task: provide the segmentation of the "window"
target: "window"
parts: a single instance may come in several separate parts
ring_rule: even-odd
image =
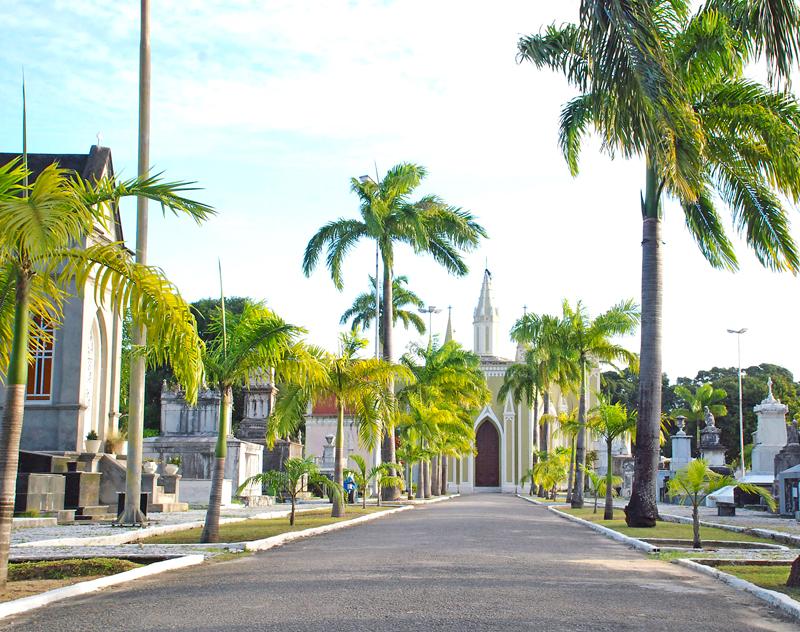
[[[52,373],[55,337],[52,323],[44,321],[38,316],[34,316],[35,331],[31,337],[30,348],[32,359],[29,365],[26,392],[26,400],[31,401],[50,401],[52,392]]]

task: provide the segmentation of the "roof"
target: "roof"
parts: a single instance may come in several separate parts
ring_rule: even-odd
[[[111,150],[107,147],[92,145],[87,154],[71,154],[31,153],[27,154],[28,167],[31,171],[33,180],[47,167],[56,162],[61,168],[77,173],[82,178],[91,182],[96,182],[106,177],[114,178],[114,171]],[[121,241],[123,236],[118,206],[114,205],[113,212],[117,238]],[[0,165],[4,165],[21,158],[21,154],[17,153],[8,153],[0,152]]]

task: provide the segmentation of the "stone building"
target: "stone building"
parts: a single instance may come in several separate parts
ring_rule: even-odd
[[[484,491],[514,492],[518,490],[521,475],[533,465],[534,436],[533,410],[523,404],[515,405],[510,397],[498,403],[498,394],[507,370],[516,361],[496,355],[500,313],[494,305],[491,272],[487,269],[484,274],[478,303],[474,311],[473,328],[473,351],[481,358],[481,367],[493,398],[474,419],[477,455],[468,455],[460,459],[448,458],[448,490],[469,493]],[[545,413],[552,415],[572,410],[578,406],[575,393],[560,391],[557,386],[550,389],[550,409],[545,411],[541,399],[539,403],[539,416]],[[600,370],[591,370],[588,381],[588,408],[595,406],[600,384]],[[589,436],[587,449],[596,451],[605,472],[605,444]],[[566,440],[558,431],[555,423],[551,436],[550,447],[565,445]],[[625,442],[619,442],[615,454],[625,452]],[[447,339],[452,336],[452,327],[449,321]]]
[[[62,323],[55,331],[49,323],[38,323],[48,342],[35,351],[34,360],[29,369],[21,446],[22,450],[45,451],[83,451],[85,436],[93,430],[103,441],[118,428],[119,415],[120,367],[122,324],[121,315],[107,305],[100,305],[94,300],[93,279],[89,279],[82,296],[72,295],[64,304]],[[78,174],[86,180],[97,181],[115,175],[110,148],[94,145],[87,154],[28,154],[28,164],[34,178],[46,167],[55,163]],[[118,207],[112,206],[106,226],[98,225],[83,245],[124,241]],[[18,158],[18,154],[0,153],[0,164],[6,164]],[[0,384],[0,412],[5,399],[4,389]]]

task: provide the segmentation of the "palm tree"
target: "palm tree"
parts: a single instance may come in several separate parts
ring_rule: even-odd
[[[705,417],[705,408],[708,407],[711,413],[716,417],[721,417],[727,415],[727,408],[722,401],[727,397],[727,393],[724,389],[716,388],[710,382],[696,387],[694,394],[689,387],[681,385],[675,385],[674,393],[687,405],[670,412],[673,417],[682,416],[695,423],[696,446],[699,450],[700,442],[700,423]]]
[[[411,311],[403,308],[410,305],[417,310],[425,305],[423,300],[407,287],[408,278],[404,276],[398,276],[393,279],[392,299],[393,303],[393,325],[400,319],[407,330],[412,325],[421,336],[426,330],[424,321],[416,311]],[[349,309],[345,311],[340,320],[340,324],[344,325],[352,319],[352,330],[368,329],[375,320],[376,290],[376,278],[370,275],[371,292],[358,295]],[[383,302],[380,302],[381,319],[379,323],[379,340],[382,340],[382,322]]]
[[[709,495],[725,487],[731,486],[737,487],[747,494],[757,495],[764,499],[770,510],[774,511],[776,506],[775,500],[765,489],[756,485],[738,483],[733,477],[719,474],[710,469],[704,459],[695,459],[689,463],[687,467],[680,470],[668,481],[668,491],[671,496],[680,498],[680,502],[689,502],[692,506],[693,530],[693,548],[701,548],[699,507]]]
[[[764,50],[773,71],[786,78],[797,49],[798,11],[783,0],[709,0],[693,15],[689,0],[610,3],[605,0],[581,0],[579,23],[548,27],[540,34],[519,39],[519,58],[563,73],[580,94],[563,107],[560,123],[560,145],[572,174],[576,176],[582,139],[591,129],[598,133],[608,154],[644,159],[645,183],[641,198],[642,228],[642,304],[641,361],[636,462],[632,495],[625,514],[628,526],[653,527],[658,514],[655,495],[661,409],[662,203],[666,196],[679,201],[688,227],[705,258],[716,268],[737,269],[736,255],[717,211],[717,197],[732,210],[734,224],[765,267],[797,273],[800,258],[790,232],[782,196],[795,201],[800,197],[800,107],[789,92],[777,93],[742,76],[742,68]]]
[[[323,249],[327,250],[326,263],[335,286],[341,290],[343,286],[341,266],[346,255],[356,243],[362,240],[374,240],[379,250],[383,265],[383,300],[385,305],[394,305],[393,290],[395,247],[398,243],[408,245],[417,253],[426,253],[451,273],[460,276],[465,275],[468,270],[461,253],[474,249],[486,233],[469,212],[449,205],[435,195],[424,196],[414,203],[409,198],[427,174],[424,167],[409,163],[401,163],[391,168],[380,182],[376,183],[369,178],[351,179],[351,189],[360,199],[360,219],[338,219],[323,226],[311,239],[306,247],[303,263],[303,270],[307,277],[315,268]],[[384,310],[382,327],[383,339],[382,343],[383,357],[387,362],[392,362],[392,314]],[[395,462],[394,429],[387,425],[382,451],[382,461]],[[389,489],[388,499],[397,499],[397,490]]]
[[[372,449],[381,438],[383,432],[393,427],[397,413],[397,403],[392,389],[395,381],[413,382],[413,375],[404,367],[375,358],[363,359],[357,357],[358,352],[367,346],[367,341],[359,337],[357,332],[349,332],[340,335],[340,347],[338,355],[320,352],[318,358],[324,369],[322,377],[313,383],[300,383],[287,379],[277,400],[274,413],[268,421],[267,439],[270,444],[277,438],[295,432],[302,421],[309,403],[322,399],[335,399],[337,411],[337,428],[335,442],[334,482],[340,487],[343,483],[344,457],[343,450],[345,409],[351,411],[357,428],[360,442],[363,447]],[[344,516],[345,507],[341,499],[334,499],[332,517]]]
[[[586,404],[587,392],[586,383],[588,370],[602,362],[611,363],[622,360],[635,367],[637,360],[637,356],[610,339],[614,337],[634,333],[640,320],[638,306],[631,300],[623,301],[592,320],[580,300],[573,309],[565,299],[562,305],[563,315],[561,325],[555,335],[562,341],[563,348],[568,349],[575,367],[580,377],[580,388],[578,414],[578,422],[579,428],[575,446],[575,476],[571,499],[572,506],[580,509],[583,505],[584,478],[581,466],[585,466],[586,446]]]
[[[285,460],[280,471],[272,470],[255,475],[245,480],[237,490],[238,494],[253,485],[263,485],[274,488],[290,498],[291,506],[289,521],[290,526],[294,526],[295,521],[297,496],[309,486],[318,486],[327,494],[335,498],[342,496],[343,490],[328,478],[321,474],[313,458],[292,457]]]
[[[545,489],[551,500],[556,500],[557,496],[558,486],[563,483],[567,476],[568,465],[571,458],[571,452],[570,448],[558,447],[546,452],[539,452],[537,462],[533,469],[535,483]]]
[[[637,421],[636,411],[629,411],[620,403],[612,404],[599,396],[599,403],[591,412],[587,424],[590,430],[604,439],[606,443],[607,471],[606,470],[604,520],[613,520],[613,512],[612,489],[613,485],[613,462],[612,449],[614,440],[627,434],[635,433]]]
[[[45,168],[31,183],[26,153],[20,161],[0,166],[0,375],[5,375],[6,398],[0,433],[0,588],[5,585],[21,431],[22,427],[31,333],[37,333],[37,319],[57,325],[61,322],[63,301],[71,294],[82,293],[93,278],[97,298],[120,313],[129,312],[133,324],[146,327],[149,332],[148,359],[155,364],[169,361],[190,402],[195,398],[202,379],[201,347],[190,308],[160,271],[133,262],[129,254],[120,244],[90,243],[94,228],[110,221],[109,208],[125,196],[144,196],[157,200],[176,214],[187,214],[199,222],[213,212],[209,207],[179,196],[189,185],[182,183],[165,183],[156,178],[138,178],[122,182],[114,180],[88,182],[54,164]]]
[[[534,479],[535,479],[534,469],[530,468],[525,471],[522,475],[519,480],[519,485],[524,488],[524,484],[529,481],[530,487],[529,495],[532,496],[534,495],[535,483]]]
[[[210,497],[201,542],[217,542],[219,537],[219,524],[229,428],[228,421],[232,405],[232,388],[248,386],[252,377],[273,367],[279,380],[291,379],[302,384],[319,382],[324,372],[315,356],[297,340],[304,330],[284,321],[261,303],[246,302],[241,313],[235,315],[226,311],[223,301],[210,326],[213,338],[206,349],[203,358],[208,384],[217,389],[221,395],[214,468],[212,472]]]
[[[407,411],[402,417],[404,425],[414,427],[421,443],[420,448],[430,450],[435,461],[440,464],[449,456],[463,455],[472,449],[474,438],[473,418],[477,413],[491,398],[484,375],[480,368],[480,360],[476,354],[465,350],[456,342],[451,340],[440,346],[431,340],[426,347],[415,345],[400,360],[415,377],[414,383],[401,390],[398,396]],[[442,493],[442,466],[429,467],[428,459],[422,459],[420,488],[434,487],[428,480],[435,476],[439,479],[438,491]]]
[[[589,485],[594,497],[593,513],[597,513],[598,498],[601,494],[607,497],[612,495],[615,488],[622,484],[622,477],[610,475],[601,476],[590,468],[584,468],[584,472],[589,482]],[[604,519],[613,519],[608,518],[604,515]]]
[[[359,492],[362,498],[362,508],[366,508],[366,500],[370,483],[375,482],[377,494],[377,505],[381,507],[381,489],[386,486],[395,486],[402,489],[404,482],[401,478],[395,476],[391,473],[396,468],[401,471],[401,465],[398,463],[381,463],[368,470],[366,462],[362,456],[354,453],[350,458],[356,465],[356,469],[346,469],[344,473],[352,476]]]
[[[541,419],[542,424],[548,426],[555,425],[554,430],[560,435],[567,440],[569,447],[569,456],[567,477],[568,481],[566,493],[566,498],[567,502],[571,502],[575,477],[575,451],[577,437],[581,427],[578,418],[578,409],[573,409],[568,411],[561,411],[556,415],[543,415]]]

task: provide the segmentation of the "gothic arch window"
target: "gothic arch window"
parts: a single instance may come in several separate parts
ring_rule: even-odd
[[[31,337],[30,346],[31,361],[28,366],[28,375],[26,389],[26,400],[31,401],[51,401],[52,395],[53,361],[55,345],[55,331],[52,323],[44,320],[38,316],[33,316],[34,330]]]

